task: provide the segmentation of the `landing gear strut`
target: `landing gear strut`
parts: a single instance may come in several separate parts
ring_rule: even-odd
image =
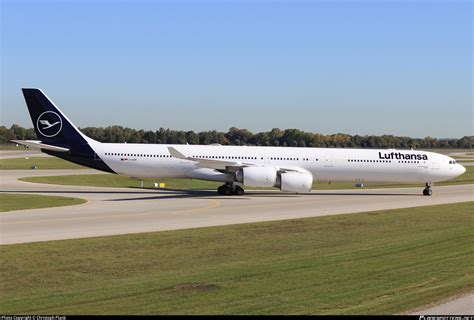
[[[432,188],[432,183],[426,183],[426,186],[424,190],[423,191],[423,195],[426,196],[432,196],[433,191]]]
[[[217,191],[219,195],[238,195],[240,196],[244,194],[244,189],[239,186],[234,184],[235,183],[227,183],[223,185],[219,187],[218,187]]]

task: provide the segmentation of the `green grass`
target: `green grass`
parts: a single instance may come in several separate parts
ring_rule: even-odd
[[[0,313],[5,314],[389,314],[398,313],[474,289],[473,264],[474,259],[473,236],[474,201],[465,203],[303,219],[151,233],[1,246]]]
[[[91,174],[89,175],[70,175],[58,176],[36,177],[30,177],[20,178],[19,180],[30,182],[53,184],[86,186],[109,187],[139,187],[141,181],[123,176],[112,174]],[[221,185],[222,183],[191,179],[182,179],[167,178],[163,179],[143,179],[144,187],[153,187],[153,182],[163,182],[166,184],[166,188],[177,189],[214,189]]]
[[[78,198],[67,197],[53,196],[36,195],[26,194],[22,194],[0,193],[0,212],[10,211],[17,210],[32,209],[52,207],[64,206],[80,204],[86,202],[86,200]]]
[[[465,158],[463,159],[456,159],[456,162],[460,164],[466,166],[470,166],[466,163],[470,163],[474,162],[474,159],[470,158]]]
[[[441,149],[437,148],[433,149],[422,149],[424,148],[418,150],[422,151],[426,151],[438,153],[446,155],[448,155],[452,153],[465,152],[471,152],[474,150],[472,149],[455,149],[445,148]]]
[[[0,150],[13,150],[24,151],[28,151],[32,149],[30,149],[25,147],[20,145],[21,146],[17,146],[14,144],[0,144]]]
[[[0,170],[8,170],[31,169],[35,164],[37,167],[37,169],[82,169],[87,168],[59,158],[53,157],[28,157],[28,159],[24,158],[14,158],[0,159]]]
[[[127,177],[111,174],[93,174],[91,175],[70,175],[60,176],[30,177],[20,178],[20,180],[30,182],[65,185],[91,186],[104,187],[140,187],[140,180],[132,179]],[[143,187],[153,187],[153,183],[158,182],[162,182],[166,184],[166,188],[175,189],[215,189],[223,183],[205,181],[190,179],[181,179],[165,178],[163,179],[143,179]],[[444,185],[467,184],[474,183],[474,167],[469,165],[465,174],[457,178],[443,182],[437,183],[435,185]],[[350,189],[355,188],[354,183],[348,182],[320,183],[316,181],[313,185],[313,190],[336,189]],[[393,184],[367,183],[364,188],[402,187],[421,186],[421,184]],[[249,189],[260,189],[258,188],[246,188]]]

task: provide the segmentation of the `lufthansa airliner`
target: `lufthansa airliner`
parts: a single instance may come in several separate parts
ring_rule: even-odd
[[[244,191],[243,186],[266,187],[274,187],[286,192],[299,193],[310,192],[314,181],[324,181],[328,182],[345,181],[361,184],[368,182],[409,183],[424,183],[423,195],[431,196],[433,183],[454,178],[464,173],[466,169],[450,157],[436,153],[416,150],[309,148],[238,146],[204,145],[131,144],[125,143],[102,143],[85,136],[40,89],[22,89],[37,136],[41,140],[14,140],[14,142],[39,149],[45,153],[82,165],[103,171],[136,178],[188,178],[222,182],[217,192],[224,195],[242,195]]]

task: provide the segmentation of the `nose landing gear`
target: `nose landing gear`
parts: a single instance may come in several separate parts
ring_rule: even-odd
[[[426,186],[424,190],[423,191],[423,195],[426,196],[432,196],[433,191],[432,188],[432,183],[426,183]]]
[[[240,196],[244,194],[244,189],[241,187],[232,183],[227,183],[223,185],[219,187],[218,187],[217,191],[219,195],[236,195]]]

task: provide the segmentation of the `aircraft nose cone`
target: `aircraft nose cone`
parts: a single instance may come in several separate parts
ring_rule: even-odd
[[[464,174],[466,172],[466,168],[463,166],[459,164],[458,163],[459,167],[460,175]]]

